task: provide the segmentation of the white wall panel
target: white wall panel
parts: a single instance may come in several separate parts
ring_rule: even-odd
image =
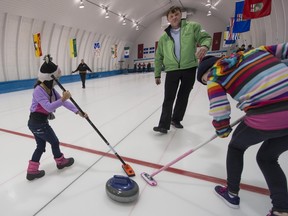
[[[95,33],[91,34],[91,49],[93,49],[89,59],[89,63],[92,68],[91,69],[93,68],[94,73],[95,72],[99,71],[97,69],[97,65],[95,64],[97,59],[99,58],[97,56],[96,58],[96,53],[94,51],[94,43],[99,42],[100,35],[99,35]],[[101,42],[100,45],[101,47]]]
[[[275,44],[275,43],[278,39],[278,30],[277,26],[278,28],[277,23],[278,21],[277,12],[275,8],[275,5],[273,5],[271,14],[270,14],[269,18],[271,18],[272,30],[273,28],[272,33],[272,39],[271,44]]]
[[[284,29],[284,12],[282,4],[282,1],[279,1],[278,4],[274,4],[272,5],[272,9],[276,16],[276,23],[273,24],[276,26],[277,31],[276,37],[274,42],[276,43],[280,43],[284,42],[284,34],[285,36]]]
[[[29,54],[32,46],[33,49],[33,38],[31,34],[30,34],[32,27],[32,20],[27,18],[22,17],[20,22],[21,24],[19,27],[17,47],[18,52],[17,63],[18,69],[19,79],[24,79],[28,77],[30,78],[29,56]]]
[[[101,69],[101,71],[104,71],[109,70],[110,66],[110,61],[107,65],[103,64],[107,62],[104,60],[108,57],[106,56],[109,55],[109,59],[111,59],[111,46],[112,44],[110,42],[110,36],[104,35],[103,36],[103,49],[101,51],[100,65],[99,65]],[[109,49],[109,53],[107,55],[107,53]]]
[[[58,58],[57,60],[57,53],[58,49],[57,48],[58,42],[60,39],[61,27],[56,25],[57,24],[53,24],[51,27],[51,30],[49,36],[48,49],[48,53],[50,53],[53,58],[53,60],[55,63],[56,64],[61,64],[61,62]],[[46,54],[45,52],[44,54]]]
[[[88,58],[92,55],[93,49],[92,51],[93,45],[93,43],[91,39],[92,33],[90,32],[86,32],[87,37],[85,43],[84,49],[84,53],[83,57],[84,61],[88,64],[91,70],[94,71],[94,69],[90,63],[91,63],[90,58]]]
[[[282,28],[284,29],[284,41],[287,42],[288,40],[288,20],[287,15],[288,17],[288,1],[286,0],[282,0],[283,18],[284,16]]]
[[[95,58],[94,62],[95,66],[97,72],[99,72],[103,71],[103,68],[101,63],[103,58],[104,48],[104,40],[105,36],[102,34],[101,33],[98,37],[97,41],[101,42],[100,43],[100,47],[101,51],[100,56]]]
[[[19,80],[17,69],[16,55],[18,32],[18,25],[20,20],[19,17],[20,16],[8,15],[7,20],[6,34],[5,41],[4,49],[5,61],[4,63],[6,71],[5,70],[7,82],[8,81],[15,80]]]
[[[64,69],[65,60],[64,62],[65,56],[60,54],[59,54],[64,47],[63,43],[61,43],[61,41],[64,29],[64,26],[59,26],[59,37],[57,41],[55,42],[57,43],[56,46],[56,54],[55,59],[57,59],[58,66],[60,64],[63,71],[63,67]],[[62,75],[64,72],[62,71]]]
[[[0,13],[0,29],[3,31],[0,31],[0,64],[0,81],[4,81],[6,80],[5,67],[4,63],[5,59],[5,54],[4,50],[6,27],[6,21],[7,13]]]
[[[71,37],[71,32],[73,31],[72,27],[65,27],[63,31],[61,45],[62,46],[64,47],[63,52],[65,53],[63,53],[65,61],[63,71],[68,73],[68,71],[73,72],[71,71],[76,69],[72,68],[71,61],[72,61],[70,57],[70,52],[69,41]]]
[[[77,53],[76,61],[77,67],[78,65],[79,64],[81,59],[83,58],[84,54],[84,50],[85,42],[87,38],[86,31],[80,30],[79,30],[76,38],[77,44],[77,49],[78,55]]]
[[[43,27],[41,33],[42,31],[41,38],[41,44],[43,56],[47,54],[51,54],[52,55],[56,53],[50,53],[49,47],[50,41],[51,32],[53,29],[53,23],[47,22],[44,21],[43,23]]]
[[[268,45],[274,44],[273,43],[273,34],[271,30],[272,28],[272,20],[270,16],[269,17],[265,17],[263,18],[265,25],[265,30],[266,38],[265,44]],[[266,29],[270,29],[270,31],[267,31]]]

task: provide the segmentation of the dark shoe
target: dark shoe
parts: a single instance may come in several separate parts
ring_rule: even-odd
[[[177,128],[181,129],[184,128],[182,124],[180,122],[172,121],[171,120],[171,125],[172,125]]]
[[[159,127],[154,127],[153,130],[157,132],[164,133],[162,134],[167,134],[168,130],[164,128],[162,128],[158,126]]]
[[[221,186],[219,185],[215,187],[215,191],[218,196],[230,207],[233,208],[239,208],[240,201],[240,197],[238,195],[234,195],[229,192],[227,187]]]

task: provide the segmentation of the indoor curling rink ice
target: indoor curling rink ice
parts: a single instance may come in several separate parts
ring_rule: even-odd
[[[214,193],[214,186],[220,182],[225,182],[226,176],[225,166],[226,150],[230,138],[223,139],[217,138],[172,166],[174,169],[163,171],[154,176],[158,186],[150,186],[141,176],[142,172],[152,173],[196,146],[210,139],[214,134],[214,130],[211,124],[211,118],[208,114],[208,100],[206,92],[206,87],[196,83],[191,93],[185,117],[183,121],[184,129],[177,129],[172,127],[168,134],[164,135],[155,132],[151,129],[158,124],[162,106],[165,74],[163,72],[161,85],[156,86],[153,73],[139,73],[96,79],[89,79],[86,83],[86,89],[82,89],[80,81],[62,85],[71,92],[73,98],[82,109],[87,112],[91,120],[126,163],[130,165],[137,176],[131,177],[139,186],[139,196],[136,201],[128,203],[116,202],[108,197],[105,190],[106,181],[115,175],[125,175],[120,161],[86,120],[63,108],[56,109],[56,119],[50,122],[62,145],[61,149],[66,157],[74,156],[75,164],[62,170],[57,170],[51,151],[50,145],[47,143],[46,152],[42,155],[40,169],[44,169],[46,173],[43,178],[30,181],[26,180],[26,172],[27,166],[36,145],[31,133],[27,126],[27,122],[32,95],[32,89],[4,94],[0,94],[1,105],[0,110],[0,157],[1,168],[0,183],[0,215],[7,216],[60,216],[64,215],[75,216],[83,215],[87,216],[102,215],[135,216],[160,215],[171,216],[179,215],[183,216],[190,215],[213,216],[227,215],[240,216],[263,216],[267,214],[271,206],[266,183],[257,165],[255,157],[259,145],[254,146],[247,150],[245,157],[245,165],[242,177],[243,188],[240,192],[240,209],[231,209],[220,199]],[[287,152],[280,157],[279,161],[288,177]],[[244,114],[235,108],[236,104],[232,101],[232,122]]]

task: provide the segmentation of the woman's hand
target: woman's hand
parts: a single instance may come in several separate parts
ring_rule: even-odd
[[[162,84],[161,83],[161,78],[155,78],[155,81],[156,85]]]
[[[202,59],[206,54],[208,50],[209,49],[205,46],[201,46],[203,47],[198,48],[198,50],[196,54],[196,56],[199,60],[200,62]]]
[[[68,91],[63,91],[62,96],[62,98],[61,98],[63,102],[67,100],[71,97],[71,93]]]

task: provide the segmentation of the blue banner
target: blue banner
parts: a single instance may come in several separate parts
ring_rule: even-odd
[[[234,24],[233,29],[233,33],[240,33],[250,31],[251,20],[243,20],[243,13],[244,5],[244,1],[240,1],[242,2],[236,2],[235,9]]]

